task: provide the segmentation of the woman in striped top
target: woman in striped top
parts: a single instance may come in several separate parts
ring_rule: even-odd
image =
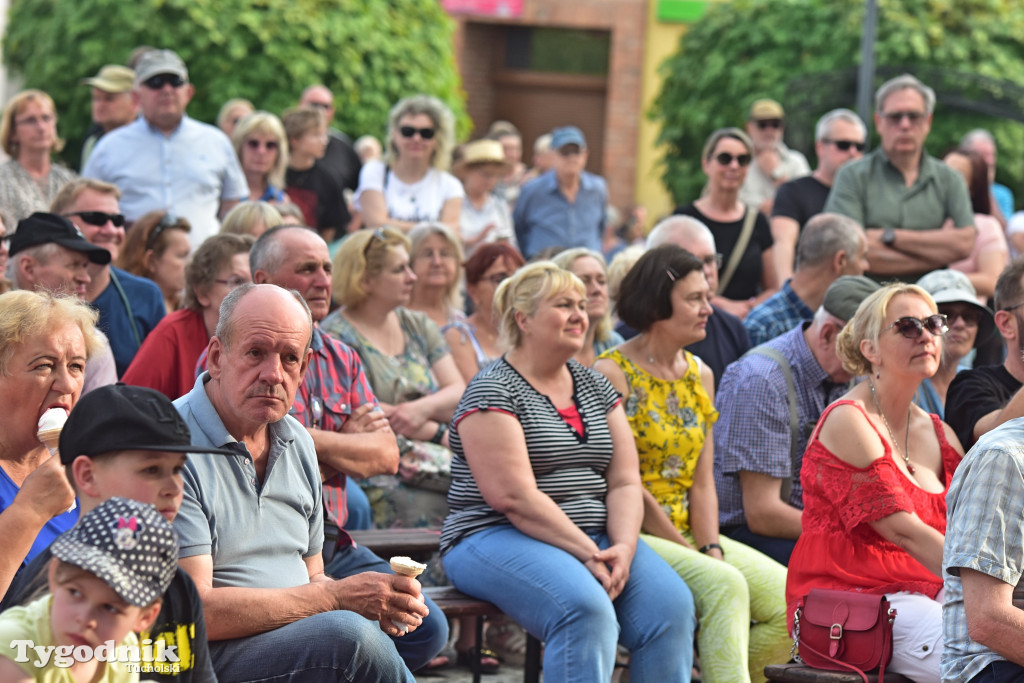
[[[527,266],[502,283],[495,295],[495,310],[510,347],[508,354],[472,379],[451,421],[450,442],[454,453],[448,515],[440,544],[448,577],[461,591],[495,604],[545,643],[544,677],[559,681],[610,681],[618,641],[631,650],[632,680],[687,681],[690,675],[695,618],[692,595],[683,580],[638,538],[643,508],[636,450],[618,395],[607,380],[572,359],[585,341],[588,322],[584,287],[577,277],[547,261]]]

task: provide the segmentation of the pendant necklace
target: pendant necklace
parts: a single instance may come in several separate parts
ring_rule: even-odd
[[[893,443],[894,447],[905,463],[908,470],[911,475],[915,474],[916,469],[911,463],[909,456],[909,435],[911,415],[912,408],[908,408],[908,414],[906,435],[905,440],[906,448],[906,452],[901,450],[898,443],[881,407],[871,378],[869,377],[868,382],[874,404],[879,413]]]

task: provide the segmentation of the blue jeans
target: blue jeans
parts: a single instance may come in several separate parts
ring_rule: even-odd
[[[429,611],[428,615],[417,629],[400,637],[393,637],[394,646],[410,670],[415,671],[423,667],[440,652],[447,642],[449,634],[448,623],[441,609],[428,597],[424,595],[424,601]],[[326,568],[326,574],[338,579],[369,571],[393,574],[389,562],[380,558],[367,548],[357,547],[338,547]]]
[[[356,481],[351,476],[346,476],[346,488],[347,510],[348,514],[344,529],[349,531],[370,529],[372,525],[372,510],[368,499],[365,493]]]
[[[355,681],[389,683],[397,681],[415,683],[415,679],[396,652],[388,636],[381,631],[379,625],[349,611],[332,611],[308,617],[271,631],[247,638],[209,642],[209,648],[214,669],[220,681],[274,683],[326,683]]]
[[[614,602],[582,563],[565,551],[532,538],[509,526],[487,528],[463,539],[444,556],[444,568],[450,580],[461,592],[493,603],[532,634],[545,642],[544,671],[545,680],[588,683],[611,680],[618,641],[631,651],[630,679],[640,681],[690,681],[696,619],[692,594],[682,579],[642,541],[638,542],[626,587]],[[606,534],[591,535],[601,549],[610,545]]]
[[[1024,683],[1024,667],[1004,660],[989,663],[981,672],[971,679],[970,683]]]

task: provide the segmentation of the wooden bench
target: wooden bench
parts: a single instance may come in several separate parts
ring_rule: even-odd
[[[801,664],[766,665],[764,672],[767,679],[772,682],[785,683],[863,683],[863,679],[857,673],[814,669]],[[894,673],[886,673],[882,682],[876,674],[867,674],[869,683],[912,683],[912,681],[904,676]]]

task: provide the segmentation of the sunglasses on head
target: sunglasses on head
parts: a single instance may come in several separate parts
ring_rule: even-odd
[[[846,140],[842,140],[824,139],[823,142],[834,145],[839,151],[847,151],[854,147],[858,151],[863,152],[866,146],[865,143],[861,142]]]
[[[269,151],[273,151],[278,149],[279,145],[277,141],[272,140],[264,142],[256,139],[248,139],[245,143],[248,148],[255,150],[265,147]]]
[[[65,215],[65,217],[78,216],[87,224],[95,226],[103,226],[109,221],[116,227],[122,227],[125,223],[125,218],[123,214],[114,214],[97,211],[82,211],[78,212],[73,212]]]
[[[906,338],[911,339],[918,339],[926,329],[934,336],[944,336],[948,330],[948,326],[947,317],[942,314],[935,314],[922,319],[914,317],[903,317],[896,320],[888,329],[896,328],[896,331]]]
[[[726,152],[721,152],[714,156],[714,158],[720,165],[727,166],[731,164],[735,159],[742,168],[749,165],[752,159],[751,154],[744,154],[736,155]]]
[[[178,88],[184,85],[185,81],[181,76],[174,74],[157,74],[143,81],[143,85],[148,88],[154,90],[162,89],[164,85],[169,84],[174,88]]]
[[[782,127],[783,123],[782,119],[761,119],[756,121],[756,124],[759,129],[764,130],[769,128],[778,129]]]
[[[161,233],[170,228],[177,228],[179,221],[174,214],[167,212],[161,220],[153,229],[147,239],[146,244],[146,251],[154,248],[158,238]]]
[[[424,140],[429,140],[433,138],[435,134],[435,130],[432,128],[417,128],[413,126],[402,126],[398,129],[403,138],[412,138],[414,135],[419,134],[420,138]]]

